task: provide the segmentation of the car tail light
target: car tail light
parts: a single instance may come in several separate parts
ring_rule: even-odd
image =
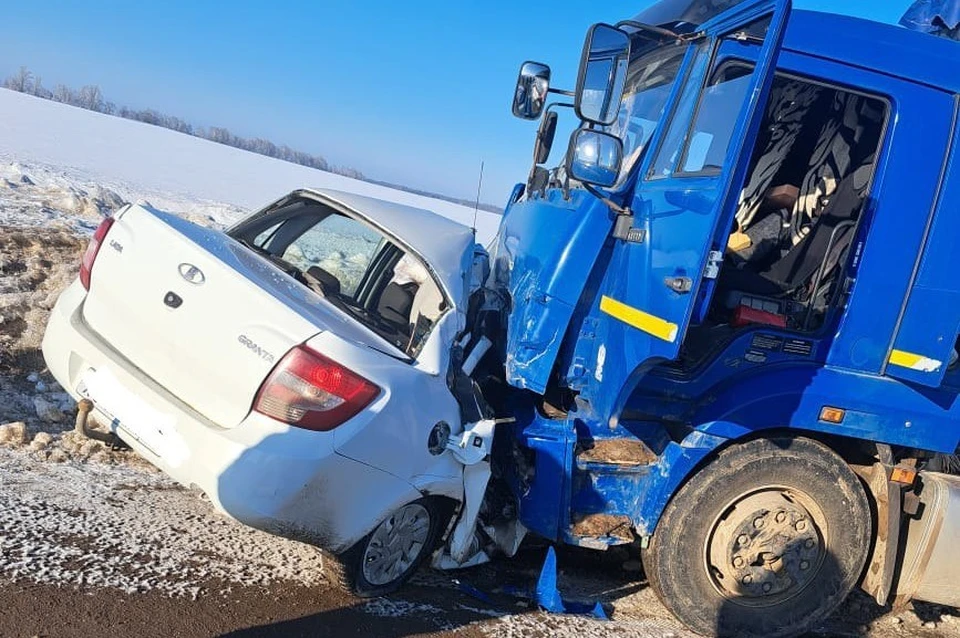
[[[103,242],[114,222],[113,217],[107,217],[99,225],[86,249],[81,261],[80,276],[81,283],[85,289],[89,291],[91,280],[91,271]]]
[[[260,389],[254,403],[254,410],[262,414],[300,428],[318,431],[332,430],[354,416],[370,404],[380,393],[379,387],[337,363],[303,346],[298,346],[286,354],[270,374]]]

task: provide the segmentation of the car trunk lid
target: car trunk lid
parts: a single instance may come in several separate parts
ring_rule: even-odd
[[[259,388],[278,360],[292,348],[324,330],[333,330],[342,338],[387,351],[390,346],[270,263],[220,232],[198,226],[176,216],[138,204],[123,211],[111,229],[93,267],[91,286],[82,311],[85,322],[134,366],[210,420],[223,427],[236,426],[247,416]]]

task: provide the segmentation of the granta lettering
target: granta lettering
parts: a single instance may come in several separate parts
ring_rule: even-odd
[[[237,340],[255,354],[260,358],[270,363],[275,363],[275,356],[262,348],[245,335],[240,335]]]

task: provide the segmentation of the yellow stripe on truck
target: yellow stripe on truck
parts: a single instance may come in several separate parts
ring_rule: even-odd
[[[889,360],[890,364],[914,370],[925,372],[937,372],[942,365],[941,361],[929,358],[921,355],[894,349],[891,353]]]
[[[602,296],[599,310],[631,326],[671,343],[675,342],[678,332],[678,326],[661,318],[632,307],[607,296]]]

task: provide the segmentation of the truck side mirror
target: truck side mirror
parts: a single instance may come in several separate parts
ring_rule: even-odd
[[[619,137],[601,131],[590,129],[579,129],[572,135],[567,157],[567,172],[572,178],[585,183],[605,187],[613,186],[618,180],[622,161],[623,149],[622,142]]]
[[[556,111],[548,111],[545,115],[538,129],[534,150],[534,163],[538,165],[543,164],[548,160],[554,141],[557,127],[558,115]]]
[[[535,62],[525,62],[521,67],[518,77],[512,108],[513,115],[521,119],[534,120],[540,117],[545,105],[550,84],[551,72],[549,66]]]
[[[610,125],[616,121],[624,88],[630,53],[630,40],[626,33],[610,25],[604,24],[595,24],[590,28],[585,42],[579,70],[574,103],[576,114],[582,120],[601,125]]]

